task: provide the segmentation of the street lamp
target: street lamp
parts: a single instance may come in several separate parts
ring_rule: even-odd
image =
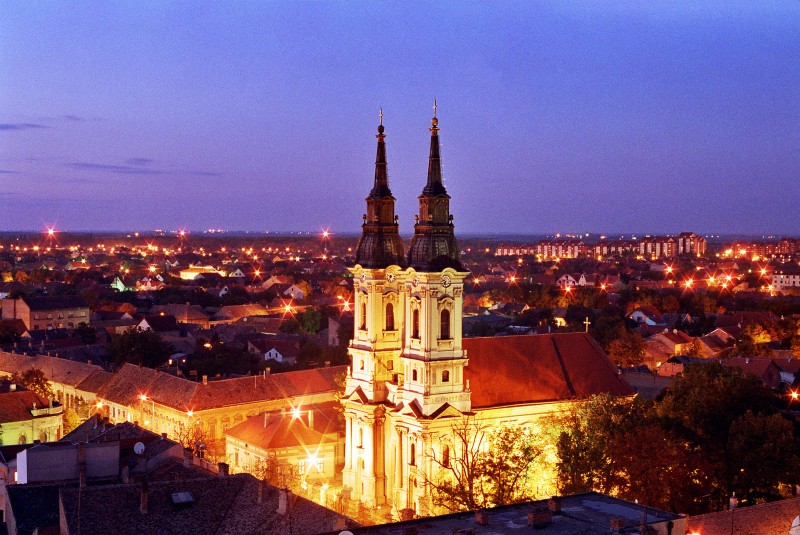
[[[140,394],[139,399],[144,402],[148,400],[149,399],[151,402],[151,409],[152,425],[151,427],[155,428],[155,415],[154,400],[150,399],[148,396],[144,394]],[[145,425],[150,425],[150,421],[144,421]]]

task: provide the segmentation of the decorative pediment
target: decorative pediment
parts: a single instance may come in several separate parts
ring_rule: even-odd
[[[430,419],[437,419],[455,417],[459,417],[463,416],[463,413],[448,403],[444,403],[431,414]]]
[[[348,400],[353,401],[357,401],[363,404],[367,404],[369,400],[365,393],[364,393],[362,388],[359,386],[345,398]]]

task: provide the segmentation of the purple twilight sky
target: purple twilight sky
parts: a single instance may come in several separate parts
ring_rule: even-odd
[[[243,2],[27,2],[0,0],[0,230],[39,230],[54,224],[61,230],[115,230],[188,229],[358,231],[373,176],[378,108],[383,105],[390,178],[403,233],[411,232],[417,197],[425,183],[432,101],[438,99],[444,172],[458,233],[633,232],[771,233],[794,234],[800,232],[800,9],[799,1],[639,2]]]

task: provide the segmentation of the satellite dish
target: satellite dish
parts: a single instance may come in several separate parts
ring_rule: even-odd
[[[145,445],[141,442],[137,442],[134,446],[134,452],[138,455],[140,455],[144,453],[145,449]]]

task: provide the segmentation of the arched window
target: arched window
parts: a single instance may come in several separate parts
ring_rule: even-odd
[[[419,314],[419,309],[414,309],[412,316],[413,318],[412,328],[412,332],[411,337],[418,339],[419,337],[419,325],[420,321]]]
[[[450,311],[446,309],[441,311],[440,318],[440,339],[446,340],[451,338],[450,331]]]
[[[413,466],[415,466],[416,462],[415,461],[415,444],[411,442],[410,447],[409,464]]]
[[[366,330],[367,328],[367,310],[366,303],[361,302],[361,322],[360,329],[362,330]]]
[[[394,308],[392,303],[387,303],[386,307],[385,320],[385,331],[395,331],[394,320]]]
[[[24,434],[20,434],[22,435],[19,435],[18,442],[20,444],[25,444],[27,443],[27,439],[25,435]]]
[[[450,454],[449,446],[444,444],[442,452],[442,466],[445,468],[449,468]]]
[[[450,381],[450,374],[449,370],[444,370],[442,373],[442,382],[446,382],[445,383]]]
[[[413,381],[417,381],[417,377],[418,377],[416,368],[415,370],[414,368],[412,371],[412,379]]]

